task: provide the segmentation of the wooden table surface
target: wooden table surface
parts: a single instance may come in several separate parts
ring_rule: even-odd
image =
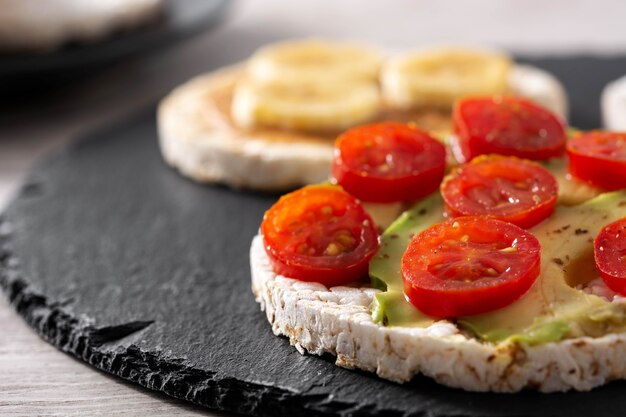
[[[41,156],[84,132],[110,123],[150,104],[193,75],[242,59],[263,43],[287,37],[321,36],[359,39],[387,46],[406,47],[435,43],[465,42],[490,44],[528,53],[596,52],[601,53],[626,52],[626,41],[620,20],[626,13],[626,2],[611,0],[582,2],[531,0],[523,2],[498,2],[487,0],[462,3],[452,0],[397,0],[391,9],[388,2],[355,0],[336,2],[331,0],[290,2],[242,0],[236,3],[226,21],[216,29],[164,50],[132,58],[100,69],[92,74],[19,96],[3,97],[0,82],[0,209],[7,203],[30,166]],[[58,351],[38,338],[0,295],[0,416],[33,415],[218,415],[167,398],[97,371]],[[588,20],[605,21],[605,25],[583,25]]]

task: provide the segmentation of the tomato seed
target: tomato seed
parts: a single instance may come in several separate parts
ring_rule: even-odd
[[[507,248],[500,249],[499,252],[506,253],[512,253],[517,251],[517,248],[515,247],[505,247]]]
[[[326,248],[324,254],[330,256],[335,256],[341,253],[342,252],[342,248],[338,245],[334,243],[330,243]]]

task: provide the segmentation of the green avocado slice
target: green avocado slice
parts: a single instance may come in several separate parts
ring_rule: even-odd
[[[585,203],[572,207],[558,206],[553,216],[531,229],[542,245],[541,274],[531,289],[517,301],[507,307],[482,315],[459,318],[456,322],[463,328],[472,332],[480,339],[495,343],[512,340],[532,344],[545,343],[569,337],[586,336],[598,336],[626,328],[626,303],[611,303],[599,297],[576,290],[575,286],[597,277],[593,260],[593,239],[604,225],[626,216],[626,190],[601,195]],[[383,325],[409,327],[426,327],[436,320],[421,313],[404,298],[400,266],[400,260],[412,236],[429,226],[443,220],[443,202],[437,193],[418,203],[394,222],[382,236],[380,250],[370,264],[370,275],[374,286],[383,290],[375,298],[372,308],[374,320]]]
[[[603,193],[603,190],[590,184],[572,177],[568,171],[568,165],[567,158],[553,158],[543,163],[543,166],[553,174],[557,180],[559,189],[558,204],[569,206],[578,205],[598,196]]]
[[[402,277],[400,267],[402,257],[412,237],[429,226],[443,221],[443,201],[440,194],[437,192],[419,202],[403,214],[387,228],[381,237],[380,249],[370,262],[369,273],[374,287],[384,291],[375,296],[372,308],[374,321],[384,325],[408,327],[426,327],[433,323],[433,319],[423,314],[404,298]]]

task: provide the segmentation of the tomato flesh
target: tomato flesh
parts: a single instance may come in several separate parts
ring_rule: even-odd
[[[445,147],[427,134],[407,124],[392,122],[386,122],[358,127],[347,131],[337,139],[332,167],[332,175],[335,182],[342,186],[345,190],[363,201],[383,203],[418,199],[431,193],[437,189],[444,175],[446,159]]]
[[[609,190],[626,188],[626,133],[599,131],[593,131],[572,138],[567,144],[567,151],[569,159],[569,170],[572,175],[582,180],[587,181],[599,187]]]
[[[486,154],[498,154],[534,160],[543,160],[563,155],[565,149],[566,133],[564,124],[558,117],[544,108],[526,99],[511,97],[478,97],[461,99],[456,103],[453,116],[455,139],[452,149],[459,162],[466,162],[479,155]]]
[[[616,292],[622,295],[626,295],[626,217],[604,227],[597,236],[594,242],[594,254],[596,266],[607,286]]]
[[[469,163],[457,167],[444,180],[441,186],[441,192],[449,215],[454,216],[480,215],[494,217],[528,229],[551,215],[556,204],[558,192],[558,182],[550,172],[536,163],[512,157],[491,155],[476,158]]]
[[[414,237],[411,241],[402,259],[401,268],[405,293],[409,301],[422,312],[433,317],[459,317],[480,314],[507,306],[525,294],[538,277],[540,269],[540,243],[532,234],[510,223],[488,217],[471,216],[457,218],[430,227]]]
[[[316,281],[328,286],[342,285],[356,281],[367,276],[368,263],[378,248],[378,233],[373,221],[357,200],[336,186],[323,185],[305,187],[282,197],[265,214],[261,227],[265,248],[274,270],[277,274],[305,281]]]

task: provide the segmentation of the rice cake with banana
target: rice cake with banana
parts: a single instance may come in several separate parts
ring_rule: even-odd
[[[463,48],[443,48],[405,53],[389,57],[372,47],[345,42],[314,40],[298,40],[279,43],[262,48],[244,63],[202,75],[177,88],[161,102],[158,111],[159,144],[165,161],[183,174],[197,181],[223,183],[233,187],[277,191],[327,180],[335,139],[338,133],[350,127],[378,120],[392,120],[415,123],[423,129],[444,137],[451,131],[451,106],[454,100],[467,94],[510,94],[528,97],[543,104],[562,116],[567,114],[567,98],[561,85],[551,74],[534,67],[516,64],[507,56],[498,52]]]

